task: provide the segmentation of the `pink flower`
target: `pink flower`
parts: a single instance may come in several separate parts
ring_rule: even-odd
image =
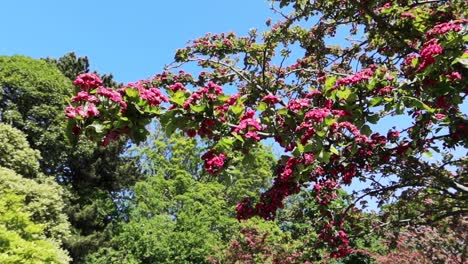
[[[255,112],[255,111],[249,109],[246,112],[242,117],[240,122],[237,127],[236,126],[233,130],[234,133],[238,133],[242,131],[247,131],[247,133],[250,131],[258,131],[263,129],[259,122],[254,118]],[[254,136],[252,137],[256,138],[254,134],[250,133],[249,136]]]
[[[439,24],[435,26],[425,34],[427,38],[433,37],[437,35],[442,35],[450,31],[452,31],[457,32],[462,30],[462,26],[458,23],[461,21],[456,21],[458,22],[447,22]]]
[[[452,81],[459,80],[463,79],[462,78],[462,77],[460,73],[455,71],[453,72],[452,72],[446,76]]]
[[[65,112],[66,117],[67,117],[71,119],[75,119],[77,114],[75,108],[71,106],[67,106],[69,107],[66,107]]]
[[[169,87],[173,92],[181,91],[185,91],[187,90],[182,83],[180,83],[178,82],[174,84]]]
[[[250,138],[254,139],[258,141],[260,140],[260,138],[256,131],[247,131],[249,132],[245,133],[244,137],[246,138]]]
[[[99,114],[99,112],[97,108],[93,103],[89,103],[87,106],[87,116],[90,117],[95,116]]]
[[[287,108],[293,112],[298,113],[299,111],[300,110],[304,108],[309,108],[310,106],[310,100],[308,99],[293,99],[288,102],[288,104]]]
[[[361,82],[370,80],[374,74],[374,71],[370,68],[366,68],[368,69],[364,69],[351,76],[346,77],[338,80],[336,81],[336,85],[339,86],[353,85]]]
[[[97,91],[97,94],[108,98],[112,101],[120,104],[121,108],[122,111],[126,109],[127,105],[127,103],[123,101],[121,94],[117,91],[110,88],[100,87],[99,87]]]
[[[150,106],[156,106],[160,105],[163,102],[168,102],[168,99],[163,95],[159,89],[155,88],[148,88],[150,89],[140,91],[140,95],[142,99],[146,100]]]
[[[447,116],[445,115],[440,113],[436,113],[438,114],[435,114],[435,118],[440,120],[441,119],[445,118]]]
[[[391,131],[388,131],[387,135],[387,139],[390,140],[397,140],[399,138],[400,134],[398,131],[394,130],[389,130]]]
[[[227,156],[226,154],[222,153],[216,156],[214,150],[210,150],[201,157],[202,160],[204,160],[204,165],[205,169],[209,174],[214,175],[215,175],[220,172],[220,170],[224,165],[225,160]]]
[[[438,44],[438,40],[434,38],[425,43],[420,53],[421,59],[422,61],[418,68],[418,72],[423,70],[428,66],[434,63],[435,61],[435,56],[442,54],[443,50],[441,46]]]
[[[237,93],[238,94],[231,95],[228,99],[223,102],[227,104],[230,106],[234,105],[237,101],[238,97],[239,99],[239,94]]]
[[[76,114],[84,118],[87,118],[88,117],[88,113],[84,110],[83,106],[79,106],[75,108],[75,110]]]
[[[102,146],[106,146],[110,144],[110,143],[114,141],[118,141],[120,137],[120,133],[119,132],[114,130],[107,133],[104,137],[101,143]]]
[[[390,86],[386,86],[382,88],[378,91],[378,95],[382,96],[383,95],[389,94],[394,88],[395,87]]]
[[[96,74],[92,73],[84,73],[86,74],[81,74],[77,76],[77,77],[73,83],[78,86],[83,90],[90,90],[99,87],[101,84],[102,86],[102,81]]]
[[[314,158],[314,154],[312,153],[305,153],[304,156],[304,160],[305,164],[309,164],[313,162],[315,157]]]
[[[414,15],[411,13],[407,11],[407,12],[402,13],[401,16],[403,18],[416,18],[415,15]]]
[[[305,114],[305,118],[310,119],[311,119],[316,122],[319,123],[323,122],[324,118],[330,115],[331,113],[331,111],[329,109],[325,108],[317,108],[319,109],[314,109],[309,111]]]
[[[267,94],[269,95],[264,96],[261,101],[269,104],[275,104],[281,101],[280,98],[272,94]]]

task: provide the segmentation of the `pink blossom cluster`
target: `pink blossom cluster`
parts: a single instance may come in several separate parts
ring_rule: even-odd
[[[281,100],[280,98],[275,95],[271,94],[267,94],[269,95],[264,96],[261,101],[271,105],[273,105],[280,102]]]
[[[308,111],[305,115],[306,120],[307,119],[310,119],[317,123],[319,123],[323,122],[324,118],[328,117],[331,113],[331,111],[327,108],[316,108],[318,109],[313,109]]]
[[[155,88],[150,88],[143,91],[140,91],[140,95],[142,99],[146,100],[150,106],[157,106],[161,104],[163,102],[168,102],[168,100],[162,93],[159,89]]]
[[[326,224],[320,233],[318,237],[322,239],[326,243],[328,244],[330,248],[338,249],[329,255],[333,258],[340,258],[344,257],[348,255],[352,252],[351,248],[349,246],[349,241],[347,235],[345,231],[341,230],[335,231],[335,225],[334,221],[330,221],[332,222]]]
[[[280,166],[278,170],[279,177],[275,178],[273,185],[270,189],[261,195],[259,203],[256,204],[255,209],[256,215],[257,215],[265,219],[274,219],[276,216],[276,211],[284,206],[283,202],[285,198],[291,195],[299,192],[300,188],[293,175],[295,166],[302,162],[301,160],[290,157],[284,166]]]
[[[207,152],[200,158],[204,161],[204,167],[207,172],[211,175],[215,175],[218,174],[224,165],[227,155],[223,153],[216,155],[216,152],[213,150],[211,150]]]
[[[111,100],[112,101],[117,103],[120,104],[121,110],[123,111],[126,109],[127,105],[127,104],[123,99],[120,93],[117,91],[113,89],[104,87],[98,87],[96,94],[99,95],[103,96]]]
[[[88,93],[88,89],[94,89],[103,82],[100,79],[96,74],[92,73],[87,73],[85,74],[80,74],[74,82],[74,84],[79,86],[82,90],[75,96],[71,98],[71,103],[84,103],[84,105],[80,105],[75,107],[71,106],[66,107],[65,112],[66,117],[72,119],[76,119],[78,115],[83,118],[87,118],[99,115],[99,111],[95,104],[99,102],[99,99],[95,96]]]
[[[296,128],[296,132],[304,131],[304,133],[301,137],[301,143],[302,145],[306,145],[308,141],[315,133],[316,132],[311,122],[303,122]]]
[[[441,46],[438,44],[438,40],[434,38],[428,41],[424,44],[422,49],[420,53],[420,56],[421,62],[418,68],[418,72],[423,70],[428,66],[434,63],[435,61],[435,56],[442,54],[443,50]]]
[[[376,8],[374,11],[374,13],[378,14],[382,12],[382,11],[391,7],[391,3],[389,2],[386,3],[380,7]]]
[[[249,139],[250,138],[257,140],[260,140],[260,138],[257,132],[257,131],[261,131],[263,129],[259,122],[254,118],[255,112],[255,111],[249,109],[246,112],[241,118],[241,119],[238,125],[233,129],[232,133],[237,133],[244,132],[244,137]]]
[[[337,195],[336,190],[339,186],[337,181],[330,179],[326,179],[328,180],[323,180],[319,181],[314,185],[313,189],[316,194],[315,196],[316,200],[319,205],[324,206],[328,205]]]
[[[394,87],[392,86],[386,85],[388,86],[384,86],[384,87],[379,89],[377,93],[380,96],[386,95],[390,94],[393,89],[394,91]]]
[[[399,139],[400,135],[400,132],[395,130],[389,130],[387,134],[387,139],[390,141],[394,142]]]
[[[157,88],[152,87],[148,88],[147,88],[150,84],[149,85],[149,81],[146,81],[142,80],[144,81],[139,81],[134,83],[130,83],[124,88],[119,93],[124,94],[126,89],[131,88],[137,89],[141,98],[147,101],[150,106],[158,106],[162,103],[164,102],[168,102],[168,100],[166,96]],[[175,89],[185,89],[184,86],[180,87],[180,83],[172,85],[176,87]]]
[[[334,123],[330,126],[330,130],[335,134],[341,132],[339,131],[344,129],[348,130],[354,137],[354,141],[359,144],[364,143],[369,143],[373,142],[365,135],[361,133],[357,127],[351,123],[347,121],[343,122],[338,122]]]
[[[183,84],[179,82],[178,82],[174,83],[175,84],[169,86],[170,90],[172,90],[174,92],[183,91],[187,91],[187,90]]]
[[[98,87],[102,85],[102,80],[96,74],[92,73],[84,73],[86,74],[81,74],[77,76],[77,77],[73,83],[74,84],[78,86],[83,90],[90,90]]]
[[[99,102],[99,100],[96,96],[92,95],[85,91],[80,91],[77,95],[71,98],[71,102],[86,102],[95,103]]]
[[[116,130],[111,130],[113,131],[108,132],[104,137],[101,144],[102,146],[106,146],[110,144],[110,143],[114,141],[118,141],[120,137],[121,134],[122,133]]]
[[[221,86],[217,85],[213,82],[209,81],[206,86],[192,93],[188,99],[184,102],[183,107],[186,110],[190,109],[190,105],[192,105],[204,97],[211,101],[213,101],[217,99],[220,94],[223,94],[223,90]]]
[[[445,22],[437,25],[427,32],[426,33],[426,38],[429,38],[434,37],[438,35],[442,35],[450,31],[458,32],[462,30],[463,28],[460,24],[468,22],[468,18],[464,20],[460,20],[456,21]]]
[[[252,201],[250,197],[246,197],[236,205],[236,217],[239,221],[251,218],[255,215],[255,209],[252,205]]]
[[[75,107],[71,106],[66,107],[65,112],[66,117],[71,118],[69,119],[74,119],[78,116],[80,116],[83,118],[87,118],[91,117],[96,116],[99,114],[99,110],[97,109],[96,105],[92,103],[89,103],[84,106],[79,106]]]
[[[300,112],[298,111],[305,108],[310,108],[310,100],[305,98],[301,98],[299,99],[293,99],[288,102],[287,108],[293,112],[296,113]]]
[[[372,68],[368,68],[362,70],[351,76],[346,77],[338,80],[336,82],[336,86],[340,86],[353,85],[361,82],[370,80],[373,76],[374,72]]]

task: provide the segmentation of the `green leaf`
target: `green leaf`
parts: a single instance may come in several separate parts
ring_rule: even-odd
[[[371,135],[372,131],[370,127],[367,125],[365,125],[360,129],[361,133],[362,133],[368,136]]]
[[[304,149],[304,145],[303,145],[298,141],[296,141],[298,151],[301,153],[304,153],[305,147]]]
[[[422,155],[427,158],[429,159],[433,157],[433,155],[431,151],[425,151],[427,152],[423,152]]]
[[[169,101],[174,103],[180,106],[182,106],[186,100],[185,92],[183,91],[177,91],[169,100]]]
[[[125,92],[128,97],[138,97],[139,95],[139,91],[137,89],[133,88],[126,88]]]
[[[464,68],[468,68],[468,54],[466,53],[465,53],[460,57],[459,57],[454,60],[453,59],[452,65],[459,63],[463,65]]]
[[[104,132],[104,126],[102,124],[96,123],[94,123],[90,125],[89,124],[88,128],[92,128],[96,133],[101,134]]]
[[[324,122],[326,126],[329,126],[335,123],[336,123],[336,119],[330,117],[326,117],[328,118],[325,118]]]
[[[341,89],[337,91],[337,95],[339,99],[342,99],[347,100],[349,96],[350,96],[352,91],[350,90],[352,89],[344,88],[346,89]]]
[[[431,113],[433,113],[435,110],[424,103],[418,99],[413,97],[407,96],[406,96],[402,99],[405,99],[406,105],[406,106],[410,107],[414,107],[419,109],[423,109]]]
[[[331,90],[332,90],[335,85],[337,79],[338,78],[334,76],[332,77],[327,77],[325,83],[325,92],[327,92]]]
[[[379,114],[373,114],[375,115],[371,115],[367,117],[367,119],[370,123],[374,124],[378,124],[377,123],[379,120],[380,119]]]
[[[174,132],[177,128],[176,124],[174,120],[170,120],[164,127],[164,130],[167,137],[170,137]]]
[[[458,58],[451,64],[461,63],[464,68],[468,68],[468,59],[462,58]]]
[[[330,161],[330,156],[331,156],[329,152],[328,152],[323,149],[322,149],[317,158],[319,161],[327,163]]]
[[[317,130],[316,133],[318,136],[322,138],[325,137],[326,133],[325,131],[321,130]]]
[[[238,134],[236,133],[232,133],[232,134],[235,138],[243,143],[245,142],[243,138]]]
[[[232,148],[232,146],[235,140],[233,138],[225,137],[224,137],[220,140],[219,140],[215,147],[216,150],[223,152],[225,152]]]
[[[257,105],[257,110],[260,111],[265,111],[268,107],[268,105],[264,102],[260,102],[258,106]]]
[[[330,152],[334,154],[339,155],[339,151],[332,145],[330,147]]]
[[[378,105],[382,100],[384,98],[380,97],[376,97],[372,98],[369,102],[369,106],[373,107],[374,106]]]
[[[233,113],[237,115],[243,111],[244,109],[244,107],[239,105],[235,105],[230,108]]]
[[[195,112],[198,113],[202,112],[206,109],[206,105],[190,105],[190,109]]]

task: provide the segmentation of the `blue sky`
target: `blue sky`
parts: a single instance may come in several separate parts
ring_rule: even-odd
[[[94,1],[88,0],[76,1],[45,0],[39,1],[15,0],[11,1],[3,1],[0,18],[0,55],[10,55],[19,54],[35,58],[48,57],[59,57],[72,50],[80,56],[88,56],[91,62],[91,69],[103,73],[112,73],[118,82],[129,82],[150,77],[161,70],[164,66],[172,61],[175,50],[185,46],[188,40],[194,39],[208,32],[217,33],[233,31],[240,35],[246,34],[250,28],[264,28],[264,21],[273,15],[266,0],[239,0],[233,1],[211,0],[181,0],[161,1],[139,0],[132,1],[114,0],[102,0]]]

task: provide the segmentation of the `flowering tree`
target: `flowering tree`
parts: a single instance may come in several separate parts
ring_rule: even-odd
[[[331,250],[331,257],[342,257],[352,252],[344,225],[348,214],[358,202],[369,196],[378,197],[380,206],[397,199],[403,206],[407,198],[413,205],[400,217],[382,217],[383,224],[433,224],[447,218],[460,219],[468,210],[465,201],[468,189],[462,177],[466,172],[466,158],[453,155],[453,151],[464,152],[468,143],[466,114],[461,109],[466,98],[468,58],[464,1],[413,1],[409,0],[327,1],[272,1],[272,8],[282,18],[275,23],[267,21],[268,30],[259,35],[254,29],[244,38],[231,33],[204,36],[193,41],[186,47],[177,51],[174,63],[150,79],[128,84],[118,89],[103,87],[100,79],[92,74],[79,75],[74,83],[81,89],[66,110],[70,135],[77,140],[80,133],[104,145],[125,135],[137,142],[142,141],[149,132],[145,127],[156,116],[168,134],[178,130],[190,137],[200,136],[210,142],[210,148],[202,157],[206,171],[214,176],[229,166],[234,149],[246,154],[261,140],[274,139],[285,153],[279,161],[273,186],[258,197],[247,197],[237,205],[237,219],[246,219],[256,215],[272,220],[286,197],[306,189],[314,195],[319,205],[321,228],[319,237]],[[355,201],[339,214],[328,209],[341,187],[357,180],[365,181],[370,186],[355,194]],[[198,75],[173,70],[193,62],[203,69]],[[383,126],[400,117],[392,128],[383,131]],[[236,88],[236,93],[226,93],[226,88]],[[338,37],[348,32],[347,38]],[[434,154],[434,159],[424,158]]]

